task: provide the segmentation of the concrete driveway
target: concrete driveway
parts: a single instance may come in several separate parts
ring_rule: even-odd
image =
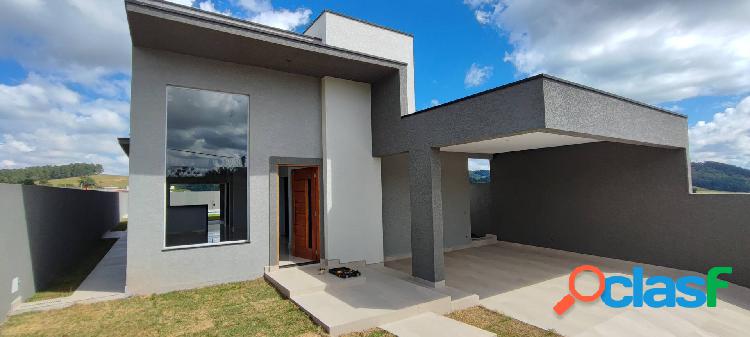
[[[492,245],[455,251],[445,254],[446,282],[448,286],[479,295],[482,306],[545,329],[552,329],[567,336],[747,336],[750,329],[750,289],[730,284],[729,289],[719,289],[717,306],[713,308],[704,307],[692,309],[680,308],[635,308],[631,307],[616,309],[605,306],[600,300],[590,303],[576,303],[561,318],[551,309],[568,291],[568,276],[575,267],[584,264],[596,265],[608,276],[618,274],[630,275],[633,265],[644,266],[646,278],[650,275],[662,275],[674,278],[690,275],[705,276],[697,273],[593,256],[503,242]],[[599,285],[592,273],[585,273],[577,278],[576,287],[583,294],[592,294]],[[410,259],[386,262],[386,266],[410,273]],[[616,299],[625,294],[621,286],[613,290]]]

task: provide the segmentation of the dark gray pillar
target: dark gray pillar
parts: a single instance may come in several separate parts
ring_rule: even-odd
[[[441,164],[438,149],[427,148],[409,151],[409,168],[411,219],[412,274],[416,277],[435,284],[441,283],[444,279],[443,236],[443,221],[441,183]]]

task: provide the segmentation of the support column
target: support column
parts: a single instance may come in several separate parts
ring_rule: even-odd
[[[413,150],[409,152],[409,168],[411,219],[412,275],[436,286],[444,285],[443,229],[443,221],[441,183],[441,163],[438,149],[432,148]]]

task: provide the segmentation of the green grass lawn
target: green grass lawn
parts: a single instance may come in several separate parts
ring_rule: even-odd
[[[6,323],[0,326],[0,336],[200,336],[282,336],[320,337],[328,335],[293,303],[283,297],[270,285],[262,279],[148,296],[140,296],[122,300],[74,306],[64,309],[24,314],[10,317]],[[449,317],[495,333],[500,337],[523,336],[541,337],[559,335],[521,322],[479,306],[452,313]],[[395,337],[386,331],[377,328],[346,335],[346,337]]]
[[[127,229],[128,221],[126,220],[122,221],[120,221],[116,226],[111,229],[111,231],[126,231]]]
[[[720,191],[712,190],[700,187],[694,187],[694,193],[697,194],[747,194],[749,193],[739,192],[734,192]]]
[[[448,317],[496,334],[499,337],[560,337],[562,336],[550,330],[545,330],[490,310],[479,306],[468,308],[468,309],[457,311],[446,316]]]
[[[128,176],[124,176],[110,175],[100,174],[102,175],[95,175],[91,176],[99,187],[116,187],[122,189],[126,188],[128,185]],[[79,183],[80,177],[70,177],[72,178],[54,179],[50,180],[44,185],[55,187],[79,187]]]
[[[82,258],[76,266],[67,271],[67,273],[56,280],[56,282],[46,289],[37,292],[27,300],[28,302],[68,296],[72,294],[106,254],[117,240],[115,239],[102,239]]]
[[[84,305],[79,305],[59,310],[24,314],[10,317],[8,321],[0,327],[0,336],[306,336],[325,336],[324,331],[290,301],[285,299],[272,287],[263,280],[242,282],[177,292]]]

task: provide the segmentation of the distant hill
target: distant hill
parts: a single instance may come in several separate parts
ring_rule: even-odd
[[[104,171],[101,164],[81,163],[72,163],[74,164],[61,165],[51,166],[53,165],[31,167],[16,169],[0,169],[0,183],[19,184],[31,184],[35,182],[56,179],[85,176],[100,174]]]
[[[691,163],[692,177],[693,186],[713,191],[736,192],[750,192],[750,170],[735,166],[718,162],[706,161],[707,162]]]
[[[115,187],[119,189],[125,189],[128,185],[128,176],[109,175],[103,174],[89,176],[94,180],[97,189],[98,188]],[[81,177],[72,177],[68,178],[48,180],[46,183],[36,183],[54,187],[72,187],[76,188],[80,187],[80,181]]]
[[[471,183],[489,183],[490,181],[490,171],[488,170],[476,170],[472,171],[469,171],[469,179]]]

